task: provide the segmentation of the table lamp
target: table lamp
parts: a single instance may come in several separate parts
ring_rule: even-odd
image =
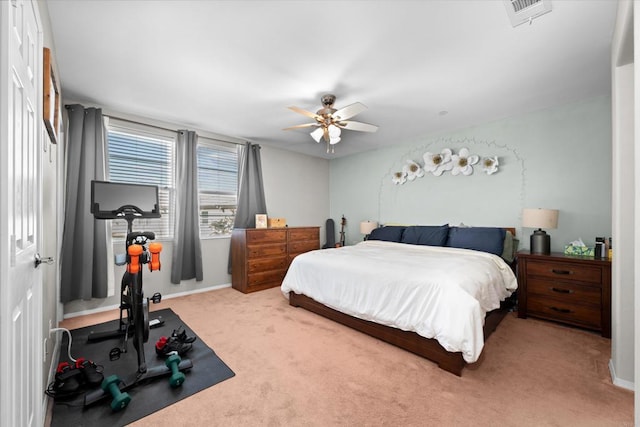
[[[530,208],[525,208],[522,212],[522,226],[528,228],[537,228],[530,237],[530,252],[533,254],[550,254],[550,237],[543,229],[556,229],[557,227],[559,211],[554,209]]]
[[[369,235],[374,229],[378,228],[378,223],[374,221],[370,221],[368,220],[360,223],[360,233],[365,235],[364,240],[368,240],[367,239]]]

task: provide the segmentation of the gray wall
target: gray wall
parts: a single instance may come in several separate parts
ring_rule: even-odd
[[[521,228],[521,210],[525,207],[539,207],[559,209],[559,224],[557,230],[550,230],[552,251],[562,251],[565,244],[578,238],[593,246],[595,236],[611,236],[611,102],[609,96],[534,112],[444,134],[429,136],[402,143],[393,148],[378,150],[333,160],[331,164],[331,217],[338,217],[344,213],[348,220],[347,242],[362,241],[358,225],[360,221],[369,219],[385,223],[424,224],[458,224],[517,227],[522,249],[529,247],[528,237],[534,230]],[[391,182],[393,172],[401,170],[408,159],[424,164],[422,156],[425,151],[438,152],[443,148],[450,148],[456,153],[462,146],[481,156],[499,156],[500,171],[492,175],[485,175],[478,164],[471,176],[454,176],[447,172],[438,178],[429,174],[400,186]]]
[[[264,183],[268,214],[273,217],[286,217],[288,226],[323,226],[328,214],[329,196],[329,161],[322,159],[263,146],[261,152]],[[205,289],[213,287],[230,285],[231,277],[227,273],[230,238],[214,238],[202,240],[204,279],[201,283],[194,280],[183,281],[180,285],[171,285],[170,280],[170,261],[172,257],[172,242],[163,240],[163,250],[161,254],[162,267],[160,271],[144,273],[144,292],[147,297],[158,291],[166,296]],[[64,305],[65,317],[87,311],[117,306],[120,298],[117,292],[114,296],[103,299],[95,299],[87,301],[77,300]],[[115,266],[116,290],[119,290],[119,282],[125,268],[121,266]],[[124,244],[114,246],[114,253],[124,253]],[[321,242],[324,235],[321,229]]]

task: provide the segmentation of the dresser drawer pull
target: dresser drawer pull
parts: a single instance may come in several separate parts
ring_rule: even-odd
[[[550,309],[557,312],[562,313],[571,313],[572,311],[568,309],[563,309],[552,306],[551,305]]]
[[[553,292],[565,294],[570,294],[574,292],[573,290],[565,289],[561,289],[553,287],[549,288],[549,289],[553,291]]]
[[[555,274],[565,275],[569,275],[573,274],[573,271],[567,270],[562,270],[552,269],[551,271]]]

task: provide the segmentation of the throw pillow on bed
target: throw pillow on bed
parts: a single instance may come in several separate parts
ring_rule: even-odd
[[[458,248],[477,250],[490,253],[501,256],[503,252],[506,230],[502,228],[484,227],[472,227],[468,228],[452,227],[449,230],[449,234],[446,246]]]
[[[367,240],[377,240],[394,242],[401,243],[403,233],[406,227],[402,226],[386,226],[374,229],[369,235]]]
[[[447,239],[450,225],[446,224],[441,226],[410,226],[406,228],[403,234],[401,242],[409,244],[435,246],[445,246]]]

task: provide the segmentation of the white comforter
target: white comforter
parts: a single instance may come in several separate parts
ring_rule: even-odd
[[[353,246],[313,251],[297,256],[293,261],[280,288],[286,297],[290,291],[307,296],[329,307],[352,316],[416,333],[427,338],[435,338],[449,352],[462,352],[464,360],[471,363],[477,360],[484,346],[483,329],[485,313],[494,309],[517,288],[516,278],[511,269],[500,257],[483,252],[452,248],[412,245],[379,241],[365,241]]]

